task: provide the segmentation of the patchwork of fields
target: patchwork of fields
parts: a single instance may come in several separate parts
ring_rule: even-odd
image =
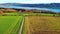
[[[13,13],[5,16],[1,15],[0,18],[0,34],[16,34],[20,34],[20,33],[19,33],[20,31],[19,31],[21,26],[23,20],[24,18],[24,22],[21,30],[21,33],[21,34],[54,34],[60,34],[60,17],[56,16],[51,15],[53,14],[50,15],[49,13],[49,17],[46,13],[46,15],[44,14],[45,15],[37,14],[39,15],[35,14],[37,15],[33,14],[34,15],[30,14],[32,15],[28,14],[30,15],[26,14],[20,15],[16,14],[15,16]],[[12,14],[13,14],[13,15],[12,16]]]
[[[21,16],[0,16],[0,34],[17,34],[20,27],[21,23],[23,17]]]
[[[27,16],[26,18],[25,16],[25,21],[24,25],[23,34],[60,34],[60,17],[54,17],[50,16],[52,17],[48,16]]]

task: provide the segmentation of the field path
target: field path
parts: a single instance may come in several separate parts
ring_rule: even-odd
[[[18,34],[22,34],[22,31],[24,23],[24,16],[22,22],[19,32],[18,33]]]

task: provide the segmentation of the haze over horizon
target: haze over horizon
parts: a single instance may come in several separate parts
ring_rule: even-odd
[[[36,4],[45,3],[43,4],[48,3],[60,3],[60,0],[0,0],[0,3],[18,3],[29,4]]]

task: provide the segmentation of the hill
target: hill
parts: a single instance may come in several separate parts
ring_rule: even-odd
[[[3,3],[5,4],[0,4],[0,5],[4,5],[4,6],[8,5],[9,6],[13,6],[24,7],[32,7],[43,8],[58,8],[59,10],[60,6],[60,3],[56,3],[44,4],[27,4],[15,3]]]
[[[32,7],[43,8],[58,8],[59,10],[60,6],[60,3],[56,3],[44,4],[27,4],[15,3],[3,3],[5,4],[0,4],[1,7],[1,5],[6,6],[13,6],[24,7]]]

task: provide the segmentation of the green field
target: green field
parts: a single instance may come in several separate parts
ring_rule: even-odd
[[[20,28],[21,22],[23,17],[21,16],[0,16],[0,34],[17,34],[18,32],[19,26]]]

